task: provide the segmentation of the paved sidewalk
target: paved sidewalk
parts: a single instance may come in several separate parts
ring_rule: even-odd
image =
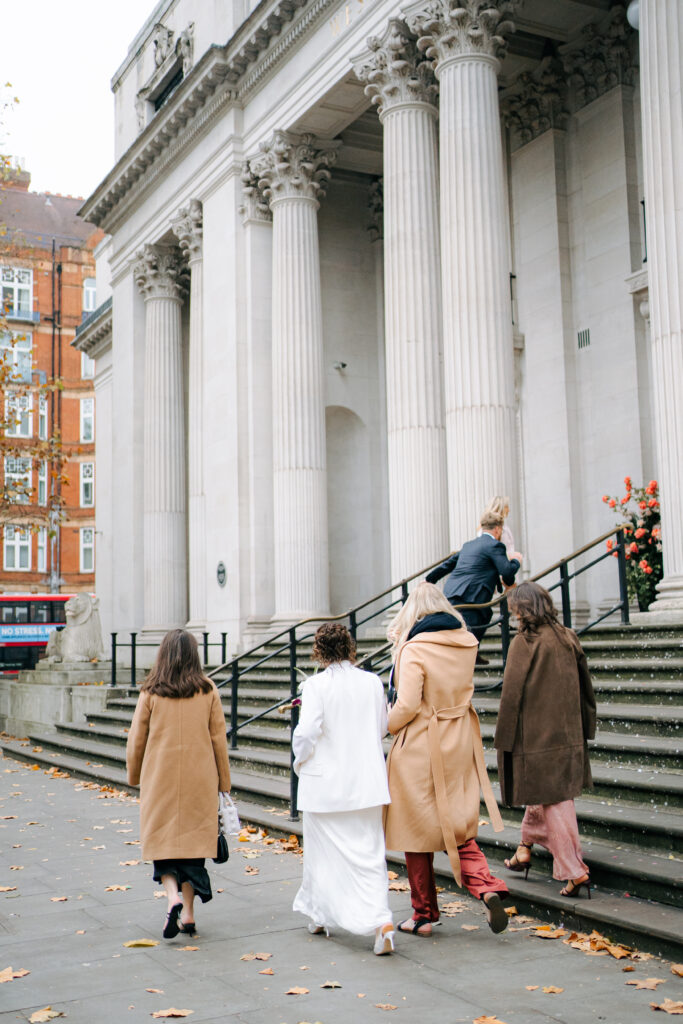
[[[315,1024],[384,1024],[471,1024],[482,1016],[510,1024],[594,1024],[641,1024],[668,1020],[667,1013],[653,1013],[649,1003],[683,999],[683,980],[673,975],[669,963],[652,958],[644,961],[589,955],[558,940],[534,938],[528,920],[511,919],[511,930],[496,937],[487,928],[481,905],[456,890],[441,895],[442,904],[462,900],[464,909],[444,921],[430,940],[399,936],[396,956],[376,959],[371,953],[371,940],[342,934],[328,938],[308,935],[303,918],[290,910],[301,872],[300,857],[277,842],[234,842],[229,863],[209,866],[214,889],[214,902],[197,908],[199,937],[161,940],[166,901],[155,899],[150,867],[139,860],[137,803],[133,799],[113,796],[70,778],[58,778],[0,758],[0,886],[12,888],[0,894],[0,967],[31,972],[0,985],[0,1022],[26,1022],[34,1011],[49,1006],[63,1014],[67,1024],[136,1024],[152,1020],[151,1013],[172,1007],[192,1010],[191,1024]],[[390,895],[397,920],[410,914],[408,893],[401,890]],[[663,978],[656,991],[638,990],[627,981]],[[155,947],[125,948],[124,942],[142,938],[160,940]],[[272,954],[267,960],[240,958],[252,952]],[[285,995],[291,986],[310,990],[303,995]],[[341,988],[320,988],[327,981],[336,981]],[[543,993],[550,985],[564,990],[559,993]]]

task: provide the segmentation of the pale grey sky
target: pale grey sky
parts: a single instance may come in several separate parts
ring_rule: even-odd
[[[155,6],[155,0],[116,0],[114,4],[100,0],[23,0],[12,4],[5,0],[2,4],[2,57],[0,64],[2,83],[11,82],[11,93],[21,100],[3,124],[2,152],[22,158],[32,176],[31,189],[87,197],[107,174],[113,163],[114,105],[109,80],[124,59],[130,43]]]

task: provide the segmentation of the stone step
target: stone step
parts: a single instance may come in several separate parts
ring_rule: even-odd
[[[661,736],[677,736],[683,721],[683,707],[673,706],[637,704],[598,703],[596,709],[600,732],[636,733],[640,736],[650,735]],[[475,696],[473,702],[482,723],[496,723],[500,698],[488,697],[479,697]]]
[[[611,679],[628,681],[667,678],[674,680],[680,679],[683,674],[683,657],[662,658],[626,657],[617,660],[612,656],[603,658],[590,656],[589,661],[589,669],[593,678],[607,676]],[[492,656],[487,666],[478,666],[475,671],[475,681],[483,676],[497,677],[502,675],[503,667],[501,656]]]
[[[632,735],[599,731],[594,739],[588,743],[592,764],[597,761],[626,766],[638,766],[647,769],[655,769],[676,770],[681,768],[681,741],[676,738]],[[493,749],[494,725],[484,722],[480,726],[486,749]]]
[[[681,914],[678,908],[631,895],[626,896],[622,887],[609,888],[598,882],[599,889],[593,892],[592,899],[568,900],[559,896],[560,882],[549,880],[540,880],[535,867],[526,882],[522,875],[507,872],[493,846],[485,849],[493,874],[504,878],[510,892],[510,903],[515,905],[520,913],[532,914],[545,920],[559,923],[568,928],[590,933],[594,928],[617,942],[624,942],[638,949],[678,961],[683,957],[683,942],[680,924]],[[290,833],[302,837],[302,824],[256,802],[243,799],[238,803],[242,821],[261,826],[274,833]],[[456,888],[448,860],[444,854],[436,854],[434,862],[437,882],[453,892]],[[402,854],[388,851],[387,860],[391,868],[405,868],[405,859]],[[647,867],[660,887],[666,889],[666,874],[658,881],[656,870],[662,860],[653,858]],[[637,852],[630,859],[624,851],[624,861],[634,863],[637,859]],[[510,850],[514,849],[519,833],[515,831]],[[484,848],[483,835],[477,839]],[[508,856],[508,850],[500,850],[504,856]]]

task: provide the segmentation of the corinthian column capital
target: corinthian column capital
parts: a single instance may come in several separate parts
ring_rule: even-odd
[[[315,201],[324,197],[327,183],[331,175],[330,167],[335,163],[337,152],[342,142],[336,140],[322,140],[311,134],[298,135],[282,131],[276,131],[268,143],[262,143],[259,154],[250,161],[251,172],[258,177],[258,185],[270,206],[283,199],[300,198]]]
[[[526,144],[549,129],[565,129],[570,115],[567,104],[567,86],[562,64],[556,57],[549,56],[543,59],[534,71],[525,71],[520,74],[502,100],[501,111],[505,121],[521,144]]]
[[[420,50],[425,52],[428,58],[436,62],[435,69],[438,78],[440,66],[458,58],[470,56],[488,57],[493,60],[503,57],[507,46],[506,36],[516,30],[511,18],[521,0],[433,0],[426,5],[413,5],[406,13],[406,20],[411,30],[418,36],[417,45]]]
[[[259,184],[259,176],[253,171],[249,161],[245,161],[240,175],[242,186],[242,200],[239,211],[245,224],[254,221],[264,223],[272,223],[272,216],[267,199]]]
[[[420,103],[434,105],[438,88],[435,81],[431,64],[418,49],[416,39],[405,22],[397,18],[391,18],[382,37],[367,38],[367,50],[352,61],[356,75],[365,85],[365,93],[378,108],[380,117],[391,108],[401,105]]]
[[[573,90],[573,106],[577,111],[617,85],[634,85],[637,65],[637,35],[628,24],[624,5],[617,5],[610,10],[606,18],[598,24],[590,23],[583,28],[578,38],[560,48],[565,70]]]
[[[136,261],[133,268],[134,278],[145,300],[157,298],[181,299],[185,287],[183,262],[176,247],[159,244],[146,244],[136,255]]]
[[[194,198],[187,206],[180,209],[177,216],[172,220],[171,225],[181,250],[190,262],[202,258],[203,216],[203,210],[201,202]]]

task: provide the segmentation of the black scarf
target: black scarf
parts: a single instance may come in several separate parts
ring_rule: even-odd
[[[420,633],[463,628],[460,620],[453,615],[445,612],[438,612],[426,616],[416,622],[410,631],[407,638],[409,640]]]

